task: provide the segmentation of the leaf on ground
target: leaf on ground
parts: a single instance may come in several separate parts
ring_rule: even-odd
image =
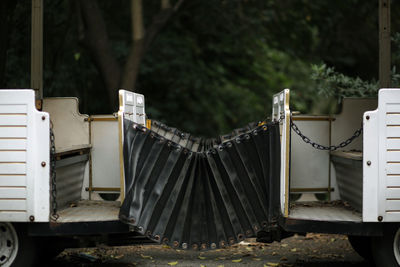
[[[273,253],[272,251],[272,256],[274,256],[278,254],[278,253],[274,251]]]
[[[200,267],[206,267],[206,265],[200,264]]]
[[[176,262],[169,262],[168,265],[173,266],[177,265],[178,263],[178,261],[174,261]]]
[[[253,261],[261,261],[261,258],[252,258]]]
[[[281,247],[287,247],[289,245],[287,244],[281,244]]]
[[[198,256],[199,259],[204,260],[207,258],[203,256]]]
[[[254,250],[250,247],[246,247],[246,250],[248,251],[252,251]]]
[[[167,245],[163,245],[162,248],[166,249],[170,249],[171,247]]]
[[[219,265],[216,267],[224,267],[224,265]]]
[[[298,249],[295,248],[291,249],[291,252],[296,252],[297,250]]]
[[[243,260],[241,259],[234,259],[236,260],[232,260],[232,262],[237,263],[241,262]]]
[[[279,266],[279,263],[266,262],[268,263],[264,264],[264,267],[274,267]]]
[[[144,259],[151,259],[149,260],[153,259],[152,256],[148,256],[148,255],[141,254],[141,257]]]

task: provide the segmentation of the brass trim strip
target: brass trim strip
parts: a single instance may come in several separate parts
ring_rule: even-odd
[[[295,193],[310,192],[333,192],[334,190],[334,188],[291,188],[290,191],[291,193]]]
[[[293,116],[292,119],[294,121],[335,121],[335,118],[334,118],[327,116],[321,117],[323,116],[318,117],[304,116]]]
[[[120,188],[118,187],[112,188],[114,187],[93,187],[92,186],[91,191],[95,192],[93,191],[99,191],[114,192],[120,192]]]
[[[151,129],[151,121],[152,120],[148,119],[146,121],[146,128]]]
[[[289,216],[289,181],[290,149],[290,135],[291,131],[290,122],[290,110],[289,103],[290,97],[288,89],[285,93],[285,97],[286,103],[284,103],[285,121],[286,138],[285,143],[286,143],[285,164],[285,201],[284,216],[287,217]]]
[[[119,94],[119,102],[120,104],[118,114],[118,121],[119,141],[119,154],[120,162],[119,160],[120,166],[120,193],[121,203],[122,203],[125,197],[125,183],[124,174],[123,153],[123,131],[122,127],[123,121],[123,98],[121,92]]]
[[[118,118],[114,117],[106,117],[102,118],[96,117],[90,117],[89,120],[92,121],[118,121]]]

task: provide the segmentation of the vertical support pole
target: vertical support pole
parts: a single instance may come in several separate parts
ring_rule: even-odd
[[[31,88],[35,90],[36,99],[39,100],[43,98],[43,0],[32,0],[32,10],[31,33]]]
[[[390,32],[391,34],[390,2],[392,0],[379,0],[379,74],[380,88],[390,88],[391,80],[391,39]]]

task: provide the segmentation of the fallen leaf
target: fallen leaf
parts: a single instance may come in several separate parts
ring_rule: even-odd
[[[273,253],[272,251],[272,256],[274,256],[278,254],[278,253],[274,251]]]
[[[178,261],[174,261],[176,262],[169,262],[168,265],[173,266],[177,265],[178,263]]]
[[[287,247],[289,245],[287,244],[281,244],[281,247]]]
[[[166,249],[170,249],[171,247],[167,245],[163,245],[162,248]]]
[[[283,257],[279,260],[283,261],[287,261],[288,259],[285,257]]]
[[[246,247],[246,250],[248,251],[252,251],[254,250],[250,247]]]
[[[198,256],[199,259],[204,260],[207,258],[203,256]]]
[[[261,258],[252,258],[253,261],[261,261]]]
[[[279,263],[266,262],[268,263],[263,265],[265,266],[263,267],[274,267],[279,266]]]
[[[200,264],[200,267],[206,267],[206,265]]]
[[[237,263],[241,262],[243,260],[241,259],[234,259],[236,260],[232,260],[232,262]]]
[[[153,259],[152,256],[148,256],[143,254],[141,254],[141,257],[144,259]]]
[[[219,265],[216,267],[224,267],[224,265]]]
[[[291,252],[296,252],[297,250],[298,249],[295,248],[291,249]]]

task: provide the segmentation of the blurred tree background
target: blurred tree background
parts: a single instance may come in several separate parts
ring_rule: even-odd
[[[343,96],[375,96],[378,88],[378,1],[347,0],[339,1],[319,0],[142,0],[44,0],[44,96],[77,96],[80,100],[82,113],[101,114],[117,111],[117,90],[121,87],[145,94],[146,100],[146,110],[149,118],[160,120],[169,125],[203,136],[213,136],[267,117],[271,112],[271,96],[285,88],[291,88],[292,110],[315,113],[333,112]],[[0,51],[0,88],[30,88],[30,40],[31,2],[26,0],[5,0],[0,3],[2,15]],[[393,86],[399,86],[400,77],[395,70],[400,63],[400,20],[393,14],[392,19],[393,50],[392,54],[393,74]],[[392,14],[400,12],[400,0],[392,0]]]

